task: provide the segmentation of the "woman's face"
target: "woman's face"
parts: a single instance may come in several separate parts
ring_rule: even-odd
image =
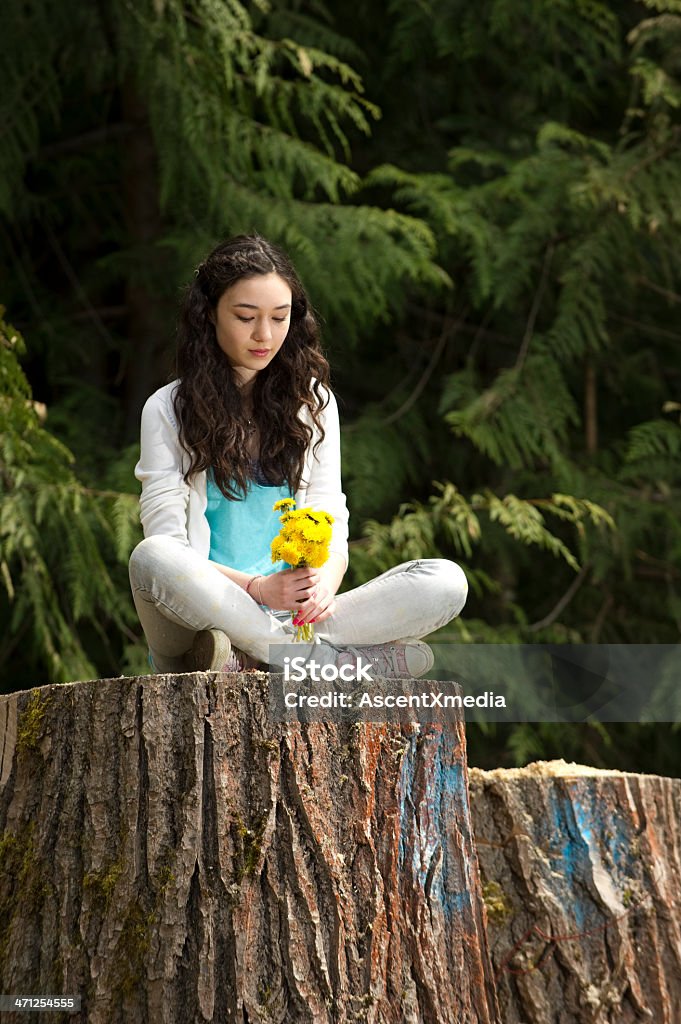
[[[274,358],[283,344],[289,330],[292,298],[291,288],[283,278],[274,272],[241,279],[223,293],[216,307],[215,314],[216,335],[219,346],[241,379],[242,385],[251,382],[260,370],[267,366]]]

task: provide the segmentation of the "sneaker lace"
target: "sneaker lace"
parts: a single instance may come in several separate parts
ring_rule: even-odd
[[[244,669],[244,662],[235,652],[233,648],[227,660],[222,667],[222,672],[242,672]]]

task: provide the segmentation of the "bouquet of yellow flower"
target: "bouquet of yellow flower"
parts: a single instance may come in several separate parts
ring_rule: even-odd
[[[326,511],[313,511],[311,507],[295,509],[296,501],[292,498],[277,500],[272,510],[284,512],[280,517],[281,530],[271,543],[272,562],[283,560],[293,568],[308,567],[318,567],[324,564],[328,557],[328,550],[331,537],[331,528],[334,518]],[[314,627],[311,622],[297,627],[294,640],[310,642],[314,639]]]

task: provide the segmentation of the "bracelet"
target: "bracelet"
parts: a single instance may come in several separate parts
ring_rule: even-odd
[[[248,595],[254,597],[250,593],[250,587],[256,580],[260,581],[262,579],[262,575],[254,575],[249,581],[245,589]],[[261,586],[260,582],[258,582],[258,603],[262,605],[262,599]]]

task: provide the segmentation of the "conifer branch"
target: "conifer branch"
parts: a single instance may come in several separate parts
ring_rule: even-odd
[[[654,282],[649,280],[645,275],[637,275],[635,278],[635,283],[640,284],[661,295],[666,298],[673,304],[681,302],[681,294],[666,288],[664,288]]]
[[[647,323],[609,311],[608,316],[616,321],[644,331],[651,334],[656,334],[662,337],[666,337],[677,341],[681,339],[681,332],[675,331],[652,324]]]
[[[77,151],[102,142],[106,142],[116,139],[124,138],[134,130],[134,125],[127,122],[109,123],[101,128],[94,129],[66,139],[44,145],[40,148],[32,159],[36,160],[52,158]]]
[[[614,603],[614,598],[612,593],[608,591],[604,600],[594,620],[589,636],[589,641],[594,644],[598,643],[601,632],[606,619]]]
[[[50,224],[46,221],[44,227],[45,232],[61,266],[83,306],[85,311],[104,340],[113,346],[115,345],[114,339],[89,299],[87,293],[57,238]]]
[[[559,617],[575,595],[586,579],[592,567],[588,562],[582,567],[565,592],[558,601],[550,612],[542,619],[530,624],[526,627],[529,632],[537,632],[548,627]]]
[[[540,280],[534,296],[532,305],[525,329],[521,345],[514,367],[516,371],[520,372],[524,366],[539,311],[548,280],[549,272],[554,252],[554,242],[550,240],[545,252]]]
[[[681,135],[681,126],[676,125],[671,128],[669,140],[662,146],[643,157],[626,172],[623,179],[626,184],[630,183],[633,178],[647,168],[657,163],[677,149]]]
[[[389,425],[400,419],[414,404],[422,392],[437,365],[447,343],[456,335],[459,326],[465,319],[467,312],[467,307],[456,322],[443,329],[429,361],[424,371],[411,394],[399,408],[379,422],[379,426]]]

